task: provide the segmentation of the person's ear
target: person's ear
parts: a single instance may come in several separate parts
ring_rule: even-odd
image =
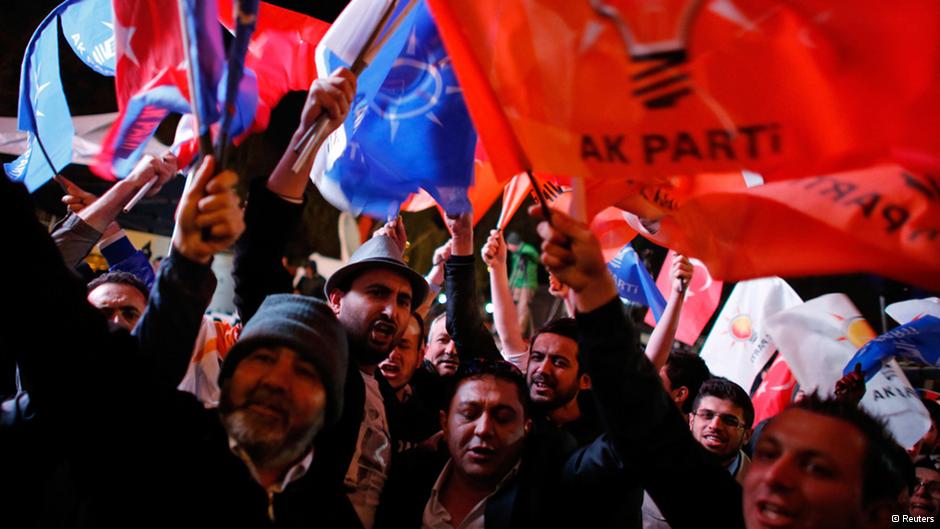
[[[342,300],[345,294],[345,293],[338,289],[335,288],[330,291],[328,298],[329,304],[335,315],[339,315]]]
[[[687,399],[689,395],[689,391],[687,387],[683,386],[679,386],[681,387],[673,389],[671,393],[674,401],[681,410],[683,404]]]
[[[524,426],[524,431],[526,436],[532,431],[533,423],[534,422],[530,419],[526,419]]]
[[[447,413],[443,410],[439,410],[439,420],[441,429],[446,437],[447,434]]]
[[[750,440],[753,433],[753,429],[745,429],[742,445],[744,445],[748,444]]]
[[[579,390],[583,391],[591,389],[592,385],[590,375],[584,373],[579,376]]]

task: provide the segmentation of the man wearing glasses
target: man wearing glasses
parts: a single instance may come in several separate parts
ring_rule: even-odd
[[[689,419],[690,428],[694,438],[708,451],[741,483],[745,471],[750,461],[741,448],[750,438],[754,414],[754,408],[748,395],[740,386],[724,378],[717,377],[708,380],[702,385],[693,406]]]
[[[753,406],[747,393],[738,385],[722,377],[713,377],[702,383],[692,404],[689,422],[692,435],[739,483],[743,483],[743,477],[750,461],[741,448],[750,439],[754,413]],[[670,527],[663,514],[647,492],[643,500],[642,511],[643,525],[644,529],[666,529]]]

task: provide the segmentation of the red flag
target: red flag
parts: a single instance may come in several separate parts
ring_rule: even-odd
[[[773,183],[742,190],[703,193],[684,202],[673,215],[664,217],[655,233],[647,236],[652,240],[703,261],[715,277],[728,281],[776,275],[783,276],[869,272],[932,289],[940,289],[940,189],[940,179],[931,175],[910,173],[896,166],[880,166],[870,169]]]
[[[940,100],[932,96],[940,90],[940,4],[930,0],[913,0],[900,4],[871,0],[835,3],[819,0],[678,1],[652,4],[615,0],[605,2],[607,17],[594,10],[597,3],[562,0],[476,0],[429,0],[455,67],[481,139],[491,151],[499,145],[510,169],[528,168],[543,173],[622,181],[625,173],[638,182],[657,183],[672,175],[753,170],[770,181],[854,169],[891,159],[925,168],[940,168]],[[610,194],[598,209],[618,202],[621,197]]]
[[[691,281],[687,288],[686,297],[684,301],[676,334],[676,339],[689,345],[693,345],[718,307],[722,292],[723,282],[713,279],[709,273],[707,267],[699,259],[689,258],[694,268],[694,273]],[[673,262],[677,252],[670,250],[667,255],[657,279],[657,286],[667,301],[673,288],[673,280],[671,272]],[[651,326],[655,326],[656,322],[651,311],[648,312],[644,321]]]
[[[754,424],[777,415],[787,407],[791,401],[796,387],[796,379],[790,370],[782,355],[777,354],[776,358],[765,372],[761,382],[751,398],[755,412]]]
[[[258,75],[259,106],[250,132],[259,132],[266,129],[271,111],[287,92],[295,90],[307,91],[317,76],[315,64],[315,48],[330,26],[326,22],[261,1],[259,8],[256,30],[251,39],[245,65]],[[219,21],[231,30],[233,26],[233,3],[229,0],[218,0]]]

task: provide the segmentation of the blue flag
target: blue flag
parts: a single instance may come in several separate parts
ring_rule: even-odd
[[[608,268],[613,277],[620,296],[623,300],[632,302],[649,307],[653,312],[655,319],[659,320],[665,308],[666,302],[648,271],[631,244],[626,244],[608,264]]]
[[[334,133],[321,156],[329,161],[318,161],[313,177],[324,196],[339,208],[380,218],[396,214],[401,203],[422,187],[449,213],[460,213],[471,209],[466,190],[473,182],[473,161],[476,137],[456,76],[425,2],[421,0],[405,17],[371,63],[359,77],[356,100],[342,130]],[[350,66],[328,49],[319,75],[330,72],[338,66]]]
[[[187,58],[195,65],[188,70],[193,77],[192,82],[195,92],[192,96],[193,110],[198,110],[199,114],[197,117],[200,135],[209,134],[210,128],[221,116],[218,97],[219,85],[223,75],[224,54],[220,29],[218,22],[216,1],[184,0],[181,4],[181,15],[187,30],[187,38],[184,42]]]
[[[860,363],[867,380],[878,373],[882,365],[882,361],[888,358],[899,357],[908,359],[920,364],[940,367],[940,318],[928,315],[904,324],[871,340],[858,350],[843,369],[843,375],[853,372],[855,364]]]
[[[109,0],[67,0],[55,8],[36,29],[26,48],[21,73],[18,113],[18,128],[28,133],[27,150],[14,161],[3,165],[10,179],[24,182],[30,192],[38,189],[71,162],[74,131],[70,111],[62,85],[59,69],[58,24],[60,19],[67,40],[77,55],[88,65],[103,75],[114,75],[115,54],[112,10]]]

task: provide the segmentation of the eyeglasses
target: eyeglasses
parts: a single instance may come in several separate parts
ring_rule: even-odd
[[[919,488],[923,487],[924,491],[929,495],[933,496],[940,495],[940,482],[932,480],[923,479],[918,481],[913,490],[916,492]]]
[[[717,416],[722,424],[731,428],[744,428],[744,421],[735,416],[730,414],[720,414],[708,409],[701,409],[693,412],[694,415],[707,422],[709,422]]]

